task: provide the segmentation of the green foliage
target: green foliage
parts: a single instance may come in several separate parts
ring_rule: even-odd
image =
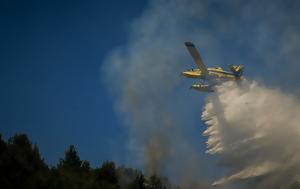
[[[7,143],[1,139],[0,146],[0,171],[1,185],[5,187],[2,188],[36,188],[45,187],[47,182],[44,176],[47,174],[48,168],[40,156],[39,151],[36,145],[33,146],[25,134],[17,135],[9,139]]]
[[[114,162],[110,162],[108,161],[103,163],[101,168],[95,170],[97,180],[101,183],[107,183],[116,186],[118,185],[118,181],[117,174]]]
[[[104,162],[101,167],[92,169],[89,162],[85,160],[81,160],[74,145],[72,145],[66,150],[64,158],[61,159],[56,167],[49,168],[41,157],[37,146],[32,144],[25,134],[19,134],[9,139],[7,142],[3,140],[0,134],[0,188],[7,189],[16,189],[20,188],[29,189],[36,189],[40,188],[47,189],[125,189],[163,189],[167,188],[162,183],[162,179],[156,176],[152,176],[148,181],[140,171],[122,167],[116,167],[115,163],[110,161]]]
[[[126,189],[146,189],[146,186],[145,181],[146,181],[143,175],[141,174],[137,176],[136,177],[130,184],[128,184]]]
[[[58,168],[71,169],[75,170],[79,170],[81,167],[82,162],[79,157],[76,150],[74,145],[71,145],[67,151],[66,150],[64,159],[60,159],[60,161],[58,165]]]
[[[162,183],[161,179],[155,175],[154,175],[150,177],[147,187],[149,189],[166,189],[166,188]]]

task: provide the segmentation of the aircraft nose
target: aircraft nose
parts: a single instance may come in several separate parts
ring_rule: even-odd
[[[188,72],[185,71],[181,73],[181,75],[186,76],[188,76]]]

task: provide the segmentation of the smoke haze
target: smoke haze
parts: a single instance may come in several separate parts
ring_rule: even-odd
[[[298,72],[300,67],[298,63],[300,44],[299,28],[300,22],[299,2],[295,1],[258,1],[244,2],[233,0],[226,1],[204,0],[152,0],[141,16],[132,23],[127,43],[111,52],[105,61],[103,73],[109,89],[115,97],[115,107],[126,124],[129,133],[128,158],[129,163],[142,166],[148,175],[157,174],[169,176],[184,188],[208,188],[210,178],[204,177],[204,164],[212,163],[204,161],[200,140],[195,140],[195,131],[200,139],[200,126],[201,94],[187,90],[192,81],[179,77],[180,72],[194,65],[183,45],[184,41],[191,41],[195,43],[208,67],[230,64],[244,64],[246,68],[245,73],[254,80],[264,81],[268,87],[247,80],[238,86],[233,83],[226,83],[218,88],[218,92],[209,96],[202,117],[209,126],[204,133],[208,137],[207,152],[221,158],[220,165],[228,170],[228,174],[214,182],[216,186],[223,188],[234,181],[247,180],[247,184],[238,187],[251,187],[271,188],[279,185],[285,188],[294,184],[298,178],[298,142],[299,104],[298,99],[300,83]],[[261,181],[257,178],[266,178]]]

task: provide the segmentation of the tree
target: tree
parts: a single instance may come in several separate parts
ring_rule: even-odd
[[[60,159],[60,161],[58,165],[59,168],[63,168],[79,170],[81,166],[82,162],[79,157],[76,150],[74,145],[70,145],[69,149],[65,152],[65,156],[64,159]]]
[[[2,135],[0,135],[0,178],[1,188],[9,188],[10,184],[7,178],[7,172],[6,174],[7,164],[7,158],[8,160],[7,153],[7,143],[3,140],[2,139]]]
[[[110,162],[108,161],[103,163],[101,168],[96,170],[96,178],[99,182],[106,183],[117,186],[118,184],[118,178],[114,162]]]
[[[88,161],[84,160],[83,160],[81,164],[81,170],[86,171],[90,171],[91,167],[90,169],[90,163]]]
[[[1,174],[1,183],[5,183],[1,186],[4,188],[45,188],[47,182],[44,175],[47,174],[48,168],[41,157],[38,149],[36,145],[33,146],[25,134],[20,134],[13,137],[9,139],[5,149],[1,154],[1,162],[0,166]],[[6,174],[2,175],[2,170]],[[3,147],[3,141],[1,141],[2,145]]]
[[[132,183],[128,184],[127,188],[125,189],[145,189],[145,179],[143,175],[144,174],[141,174],[139,175],[134,179]]]
[[[152,189],[166,189],[165,185],[164,187],[163,185],[160,178],[155,175],[154,175],[150,177],[148,186],[147,187],[147,188]]]
[[[0,158],[1,156],[6,150],[7,145],[5,141],[2,139],[2,135],[0,133]]]

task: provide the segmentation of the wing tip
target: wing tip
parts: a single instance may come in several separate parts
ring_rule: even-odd
[[[195,45],[191,42],[187,41],[186,43],[185,41],[185,44],[188,48],[190,46],[191,47],[195,47]]]

